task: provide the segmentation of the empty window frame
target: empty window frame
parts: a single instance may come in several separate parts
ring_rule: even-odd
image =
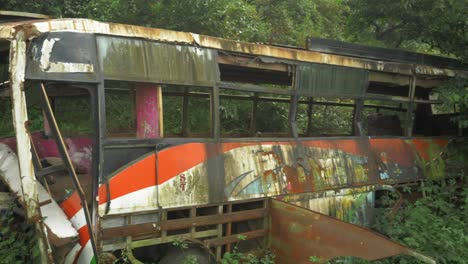
[[[365,100],[362,115],[362,123],[363,135],[372,136],[402,136],[404,133],[405,127],[407,123],[407,110],[408,104],[390,101]]]
[[[107,137],[115,138],[136,137],[136,88],[138,87],[138,83],[118,81],[105,81],[105,100],[106,122],[106,131]]]
[[[93,120],[91,100],[91,94],[86,88],[74,86],[73,84],[55,82],[57,83],[49,83],[45,84],[47,92],[57,124],[61,132],[64,137],[77,137],[88,136],[94,134],[93,129]],[[48,122],[45,122],[45,115],[42,109],[42,105],[39,87],[40,83],[33,81],[25,82],[28,117],[30,121],[29,127],[30,131],[44,131],[45,136],[51,136],[51,130]]]
[[[229,54],[219,54],[218,61],[219,61],[220,77],[222,82],[230,82],[231,89],[220,89],[220,112],[221,134],[224,137],[289,137],[291,128],[289,120],[290,104],[291,98],[285,94],[292,94],[292,87],[294,76],[294,66],[283,61],[277,61],[265,58],[248,56],[241,56]],[[237,89],[243,92],[232,91]]]
[[[277,95],[259,94],[256,104],[254,100],[254,105],[256,105],[254,112],[255,114],[253,118],[255,123],[255,127],[254,131],[256,136],[269,137],[288,137],[290,129],[289,117],[290,107],[290,97],[283,96]]]
[[[211,101],[212,97],[212,88],[206,87],[185,86],[177,85],[162,85],[163,101],[163,114],[165,137],[188,137],[195,138],[200,137],[204,138],[208,137],[212,137],[213,126],[211,109],[212,105]]]
[[[254,135],[253,126],[254,126],[252,116],[254,115],[253,111],[254,101],[254,93],[222,89],[220,89],[220,104],[219,108],[221,136],[226,137],[248,137]]]
[[[353,134],[354,100],[346,99],[337,99],[333,100],[321,98],[301,97],[298,103],[297,114],[296,121],[297,119],[298,134],[301,136],[348,136]]]

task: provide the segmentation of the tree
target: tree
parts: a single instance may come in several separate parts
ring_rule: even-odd
[[[25,12],[39,13],[49,15],[53,17],[82,17],[86,12],[87,7],[90,1],[74,0],[52,0],[34,1],[12,0],[0,0],[0,6],[2,10]]]
[[[348,19],[347,35],[351,41],[356,42],[376,44],[389,47],[399,48],[451,55],[466,60],[468,59],[468,52],[465,47],[468,43],[468,20],[465,16],[468,12],[468,0],[426,0],[422,1],[400,0],[382,0],[378,1],[368,0],[347,0],[350,12]]]

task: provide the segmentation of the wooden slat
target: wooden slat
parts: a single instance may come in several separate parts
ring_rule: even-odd
[[[147,234],[162,231],[176,230],[201,226],[220,224],[256,219],[266,216],[267,210],[265,209],[257,209],[253,210],[249,210],[221,215],[201,216],[193,218],[188,218],[169,220],[159,222],[151,223],[137,224],[119,227],[108,228],[102,230],[102,239],[108,239],[130,235],[134,236]]]

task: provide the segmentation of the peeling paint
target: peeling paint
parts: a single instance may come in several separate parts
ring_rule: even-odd
[[[94,67],[92,64],[78,63],[54,62],[50,62],[50,57],[54,46],[56,42],[61,41],[58,37],[44,40],[41,51],[41,56],[39,61],[41,70],[45,72],[58,73],[73,73],[90,72],[94,72]]]
[[[298,61],[320,63],[394,73],[409,75],[413,75],[413,66],[409,64],[386,62],[377,62],[373,60],[328,54],[298,49],[294,49],[242,42],[234,41],[190,33],[181,32],[137,26],[107,23],[84,19],[58,19],[46,21],[8,24],[4,25],[0,25],[0,37],[8,39],[12,39],[12,28],[17,27],[32,28],[27,31],[32,33],[26,37],[32,38],[42,33],[64,31],[140,38],[159,41],[195,45],[202,47],[249,54],[261,56],[265,56]],[[468,71],[459,71],[448,69],[439,69],[428,66],[418,65],[414,73],[425,75],[443,75],[447,76],[464,75],[468,75]]]

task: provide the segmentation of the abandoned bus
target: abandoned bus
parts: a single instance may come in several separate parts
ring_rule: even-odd
[[[432,90],[457,76],[466,76],[468,67],[457,60],[400,51],[366,47],[318,39],[309,39],[307,49],[247,43],[188,33],[79,19],[48,19],[37,17],[28,21],[10,20],[0,24],[0,54],[2,118],[0,145],[0,174],[4,193],[8,191],[25,210],[28,219],[35,223],[43,262],[70,263],[93,263],[124,255],[136,264],[142,261],[176,263],[181,256],[171,242],[187,239],[194,243],[187,250],[199,258],[200,264],[217,261],[236,244],[240,250],[272,250],[278,263],[308,263],[311,255],[326,261],[344,255],[371,260],[408,253],[432,264],[431,259],[364,228],[371,223],[379,192],[394,191],[395,186],[417,184],[427,178],[442,177],[440,169],[444,162],[440,154],[451,138],[462,136],[464,132],[448,120],[449,115],[438,115],[434,110],[439,102],[431,97]]]

